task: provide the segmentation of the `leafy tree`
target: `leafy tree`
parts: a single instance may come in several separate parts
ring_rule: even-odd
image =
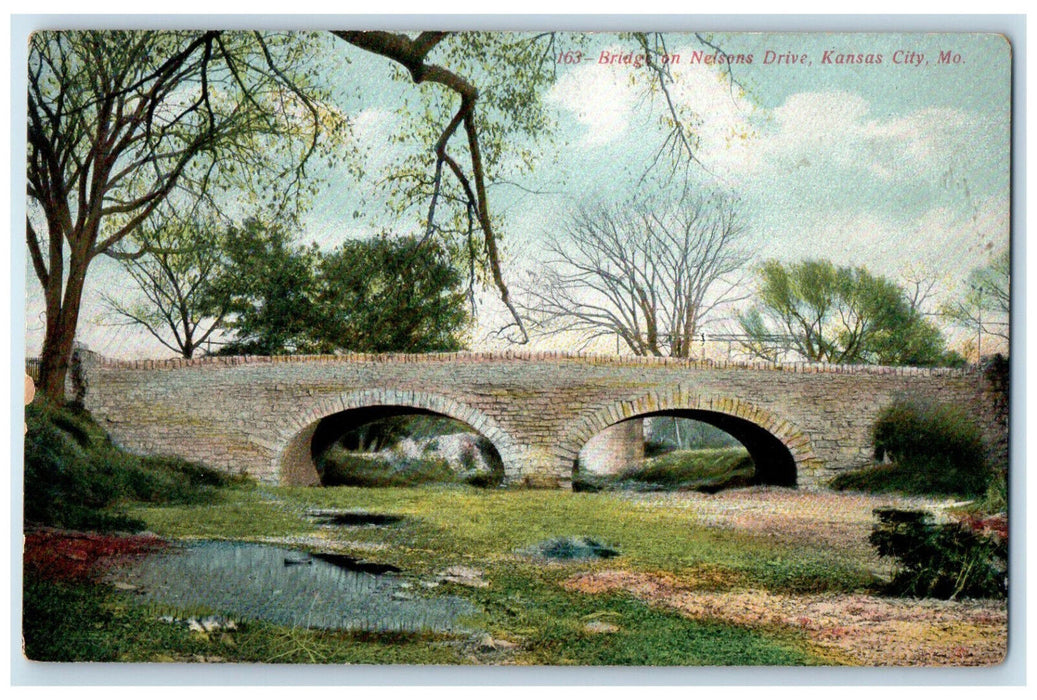
[[[955,362],[959,359],[946,353],[941,333],[912,306],[902,289],[885,278],[872,275],[864,268],[837,267],[827,260],[814,260],[786,265],[774,260],[764,263],[758,270],[757,304],[738,317],[741,328],[747,339],[742,344],[753,356],[775,361],[789,352],[815,362],[899,365],[930,365]]]
[[[993,255],[989,263],[972,270],[967,278],[965,288],[956,300],[944,304],[940,311],[944,316],[965,328],[975,330],[980,338],[984,334],[993,336],[1007,342],[1009,338],[1010,296],[1010,283],[1011,265],[1009,248],[1006,247]],[[982,347],[978,346],[977,352],[982,352]]]
[[[225,326],[232,339],[221,347],[220,354],[268,355],[346,351],[369,352],[429,352],[457,350],[463,348],[463,334],[470,320],[462,278],[442,246],[415,238],[348,241],[335,251],[323,254],[315,248],[296,247],[283,227],[267,225],[252,217],[241,226],[228,228],[221,245],[227,266],[211,293],[212,298],[227,299]]]
[[[294,246],[289,235],[282,227],[265,224],[255,218],[249,218],[239,227],[230,227],[225,234],[223,246],[227,262],[226,274],[222,275],[214,294],[228,298],[226,327],[233,335],[233,340],[222,345],[219,355],[277,355],[316,351],[311,335],[317,318],[315,309],[317,250]]]
[[[564,238],[548,245],[549,261],[532,277],[524,307],[536,328],[544,333],[578,333],[588,341],[600,337],[618,335],[634,355],[689,357],[696,337],[709,315],[723,304],[736,301],[741,269],[748,260],[747,230],[740,217],[736,201],[722,196],[695,197],[686,195],[671,202],[643,201],[625,205],[599,205],[579,208],[567,223]]]
[[[278,202],[292,202],[301,189],[306,165],[316,151],[322,128],[333,134],[344,128],[344,122],[321,104],[322,95],[305,69],[314,51],[314,35],[300,33],[161,31],[43,31],[31,35],[28,58],[27,211],[26,238],[33,267],[44,291],[47,324],[41,358],[41,394],[52,402],[61,402],[87,273],[96,256],[116,254],[115,246],[131,234],[177,191],[210,198],[218,185],[260,195],[267,174],[276,178]]]
[[[455,351],[464,348],[463,333],[471,321],[462,279],[443,246],[413,237],[395,239],[380,237],[375,239],[348,241],[335,251],[323,256],[320,262],[316,311],[318,322],[313,325],[314,342],[324,352],[347,350],[362,352],[440,352]]]
[[[106,292],[103,297],[107,306],[124,324],[141,326],[167,348],[188,359],[222,327],[231,298],[220,279],[224,272],[223,248],[220,244],[222,236],[215,219],[181,221],[171,219],[158,223],[149,219],[132,235],[133,241],[144,253],[139,256],[128,256],[122,259],[123,267],[145,299],[135,303]]]

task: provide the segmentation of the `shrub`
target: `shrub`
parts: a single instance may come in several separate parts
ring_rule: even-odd
[[[755,470],[754,463],[745,450],[740,448],[725,448],[702,450],[680,450],[647,460],[643,465],[625,471],[620,475],[620,479],[655,485],[671,489],[694,489],[711,491],[741,486],[747,486],[751,483]]]
[[[905,480],[915,492],[975,496],[985,492],[990,476],[981,430],[962,408],[944,404],[899,400],[883,410],[876,421],[873,431],[876,459],[882,460],[887,457],[901,470],[905,472]]]
[[[921,511],[890,509],[875,509],[878,521],[868,539],[880,556],[894,558],[898,565],[886,590],[893,595],[952,599],[960,596],[1003,598],[1007,592],[1007,533],[1000,523],[995,528],[987,527],[986,521],[973,520],[937,525],[932,523],[929,515]]]
[[[452,483],[457,481],[456,475],[444,459],[416,458],[402,458],[392,461],[380,456],[349,451],[338,447],[332,447],[324,453],[318,461],[322,484],[326,486],[352,486],[371,487],[412,486],[431,483]]]

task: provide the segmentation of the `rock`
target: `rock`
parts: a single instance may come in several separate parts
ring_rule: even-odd
[[[503,651],[515,649],[518,645],[516,643],[502,639],[494,639],[491,635],[487,634],[481,637],[478,643],[478,649],[481,651]]]
[[[619,555],[619,551],[596,540],[588,537],[565,536],[549,539],[520,550],[521,554],[532,557],[553,560],[586,560],[612,558]]]
[[[455,583],[461,585],[478,588],[484,588],[489,586],[489,582],[482,578],[483,572],[473,568],[464,566],[453,566],[438,574],[440,582]]]
[[[204,618],[194,618],[182,619],[166,615],[159,618],[160,621],[172,624],[184,625],[189,630],[207,637],[211,633],[219,631],[229,632],[237,629],[236,623],[232,620],[216,616],[208,616]]]
[[[613,624],[600,621],[593,621],[584,625],[584,631],[593,634],[605,634],[618,632],[620,628]]]

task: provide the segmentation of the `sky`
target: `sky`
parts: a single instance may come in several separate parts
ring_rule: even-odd
[[[695,189],[737,196],[760,262],[773,257],[786,262],[824,257],[839,265],[860,265],[899,282],[918,273],[939,280],[931,304],[958,293],[969,271],[1009,241],[1011,49],[1001,36],[985,34],[740,34],[703,36],[730,56],[743,56],[727,76],[709,59],[716,53],[693,34],[668,34],[673,99],[681,111],[695,116],[698,165],[689,170]],[[561,34],[555,47],[581,52],[579,64],[557,64],[557,77],[543,98],[558,127],[552,140],[534,144],[535,167],[508,183],[490,182],[491,208],[500,219],[504,276],[513,287],[541,262],[545,245],[562,233],[560,225],[578,204],[600,201],[627,202],[653,189],[657,182],[641,178],[664,138],[662,100],[644,100],[645,69],[621,58],[638,50],[617,34],[577,36]],[[344,170],[325,171],[326,182],[303,218],[300,240],[330,248],[345,239],[369,236],[385,229],[407,234],[419,230],[416,219],[388,214],[382,177],[404,154],[391,136],[410,127],[400,116],[400,104],[417,96],[409,82],[386,80],[394,69],[388,61],[331,40],[322,56],[336,108],[348,116],[363,156],[364,176],[358,179]],[[115,357],[167,357],[171,353],[139,330],[113,324],[99,297],[101,290],[132,295],[132,287],[113,261],[99,258],[90,272],[78,337],[92,350]],[[506,345],[494,332],[503,322],[503,308],[489,289],[479,297],[479,324],[472,336],[474,349],[499,349]],[[27,264],[26,354],[37,355],[42,337],[42,301],[38,283]],[[571,338],[537,339],[534,348],[570,349]]]

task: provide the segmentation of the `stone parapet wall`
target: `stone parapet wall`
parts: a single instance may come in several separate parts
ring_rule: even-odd
[[[327,355],[235,356],[204,356],[196,358],[182,358],[130,360],[113,359],[90,353],[97,365],[108,368],[137,369],[172,369],[211,366],[233,366],[253,364],[310,363],[322,364],[345,363],[388,363],[397,364],[476,363],[565,361],[570,360],[592,365],[643,366],[696,369],[735,369],[768,370],[797,373],[870,374],[908,376],[968,376],[980,372],[976,366],[956,368],[837,364],[803,362],[785,363],[762,361],[743,361],[644,356],[605,355],[590,353],[551,351],[524,351],[478,352],[461,351],[457,352],[412,354],[398,353],[351,353]]]

